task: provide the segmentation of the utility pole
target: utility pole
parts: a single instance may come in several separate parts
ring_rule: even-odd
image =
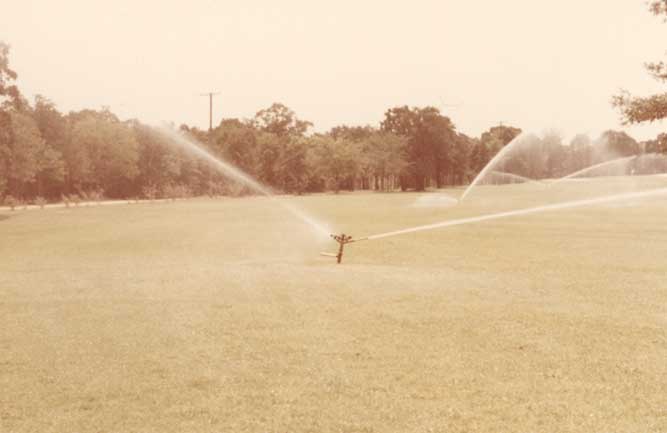
[[[207,92],[209,93],[204,93],[200,95],[203,96],[208,96],[209,98],[209,134],[211,133],[212,129],[212,114],[213,96],[219,94],[219,92]]]
[[[207,141],[209,146],[211,146],[213,141],[212,127],[213,103],[213,96],[219,94],[219,92],[210,92],[206,93],[202,93],[201,96],[209,96],[209,127]],[[213,171],[208,169],[208,189],[210,194],[212,193],[213,177]]]

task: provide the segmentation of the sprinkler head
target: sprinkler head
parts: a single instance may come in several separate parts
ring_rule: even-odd
[[[347,235],[343,233],[339,235],[332,234],[330,235],[334,240],[340,244],[344,244],[348,243],[353,242],[353,240],[352,236]]]
[[[333,234],[329,236],[336,241],[339,245],[338,254],[332,253],[321,253],[321,255],[330,257],[334,257],[337,259],[337,263],[341,263],[345,244],[361,241],[372,239],[369,237],[364,237],[355,239],[351,236],[343,233],[339,235]]]
[[[339,248],[337,254],[331,253],[321,253],[322,255],[332,257],[336,257],[337,263],[341,264],[344,249],[344,245],[348,243],[355,242],[355,240],[350,236],[343,233],[339,235],[333,234],[329,235],[333,239],[339,244]]]

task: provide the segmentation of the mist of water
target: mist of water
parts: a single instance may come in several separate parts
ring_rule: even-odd
[[[525,183],[534,183],[543,184],[543,182],[523,176],[511,173],[499,171],[494,171],[490,174],[498,175],[499,176],[508,178]]]
[[[245,185],[254,191],[267,197],[272,201],[306,224],[319,236],[323,238],[327,238],[331,232],[327,225],[318,220],[299,208],[287,202],[276,197],[269,188],[259,182],[237,167],[222,159],[213,155],[192,139],[173,129],[165,126],[158,126],[155,129],[171,142],[179,146],[192,155],[202,159],[209,163],[221,173],[231,179]]]
[[[458,202],[457,198],[452,197],[447,194],[443,193],[438,193],[434,194],[425,194],[419,197],[412,205],[414,207],[448,207],[456,205]]]
[[[467,196],[470,192],[493,167],[507,155],[521,140],[527,134],[521,133],[501,149],[489,162],[478,174],[473,181],[465,190],[459,199],[459,202],[462,202]]]
[[[638,155],[631,155],[633,156],[624,157],[596,164],[575,172],[558,179],[554,181],[551,185],[557,184],[560,182],[586,174],[595,170],[599,168],[617,164],[624,162],[630,161],[634,159],[638,158]]]
[[[589,199],[579,200],[541,206],[491,214],[459,219],[451,220],[394,231],[373,235],[358,240],[371,240],[384,238],[398,235],[442,228],[498,219],[559,210],[591,206],[599,204],[667,195],[667,188],[661,188],[646,191],[620,194]]]

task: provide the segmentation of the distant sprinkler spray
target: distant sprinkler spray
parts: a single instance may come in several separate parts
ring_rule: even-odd
[[[450,220],[378,234],[356,239],[344,234],[331,236],[339,245],[338,254],[326,253],[321,253],[323,255],[337,258],[337,262],[341,263],[345,244],[366,240],[373,240],[405,234],[448,227],[462,225],[512,217],[522,216],[545,212],[577,208],[620,201],[634,200],[638,199],[662,196],[667,196],[667,188],[659,188],[646,191],[627,193],[559,203],[490,214],[458,219]]]

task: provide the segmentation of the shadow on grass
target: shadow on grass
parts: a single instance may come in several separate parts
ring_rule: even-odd
[[[8,215],[0,214],[0,222],[6,220],[10,218],[10,215]]]

